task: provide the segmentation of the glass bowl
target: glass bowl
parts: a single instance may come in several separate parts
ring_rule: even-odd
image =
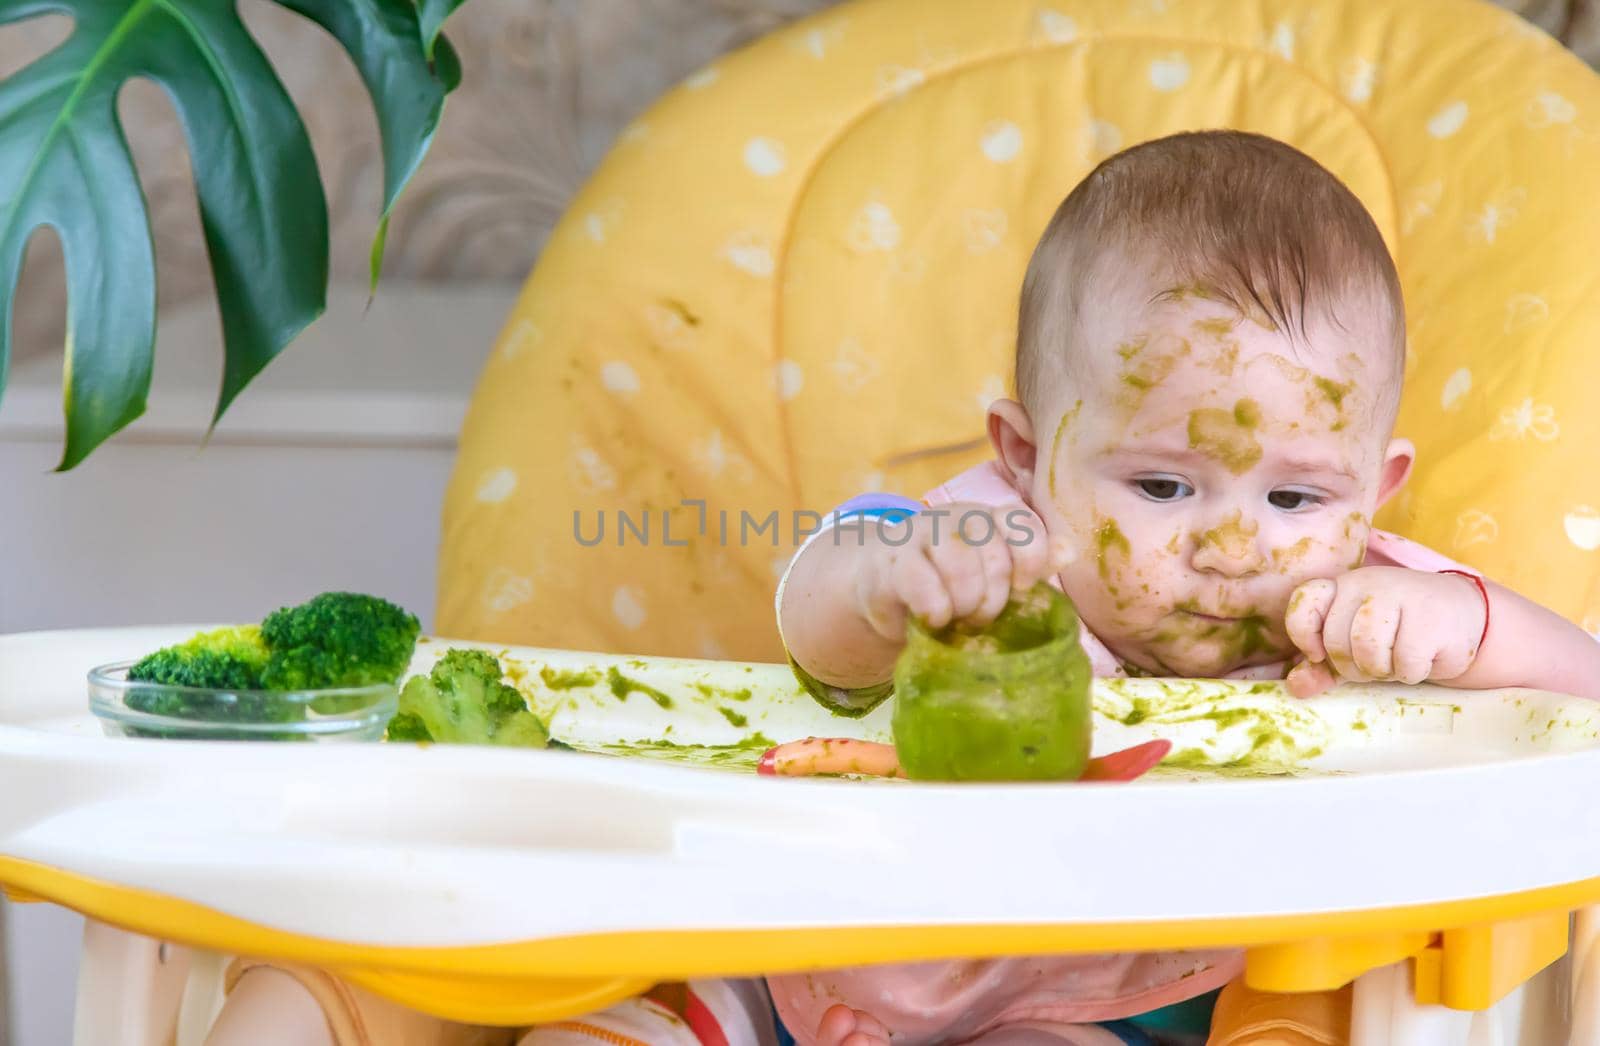
[[[197,740],[380,741],[398,703],[396,688],[390,684],[302,691],[232,690],[168,685],[127,679],[132,660],[99,666],[88,673],[90,708],[108,736]]]
[[[1016,595],[993,623],[975,633],[954,625],[932,633],[914,618],[908,623],[907,644],[896,663],[892,733],[902,767],[912,779],[948,781],[1074,780],[1083,774],[1091,751],[1090,665],[1079,641],[1079,621],[1070,599],[1043,581],[1028,592]]]

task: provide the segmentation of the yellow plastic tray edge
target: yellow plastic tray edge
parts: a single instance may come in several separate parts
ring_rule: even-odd
[[[1378,909],[1224,918],[1079,924],[1007,924],[854,926],[609,932],[471,946],[403,947],[342,942],[276,930],[191,902],[147,890],[114,884],[23,859],[0,856],[0,882],[10,892],[62,905],[129,931],[211,950],[324,964],[426,972],[442,969],[485,977],[642,977],[666,979],[823,968],[870,963],[1041,953],[1082,953],[1117,950],[1237,947],[1312,939],[1410,931],[1432,932],[1556,911],[1571,911],[1600,901],[1600,877],[1501,895]]]

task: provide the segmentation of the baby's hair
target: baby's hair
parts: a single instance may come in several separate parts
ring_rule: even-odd
[[[1089,281],[1106,275],[1108,264],[1130,259],[1155,266],[1157,280],[1171,288],[1156,299],[1188,292],[1219,300],[1289,336],[1305,338],[1310,310],[1336,325],[1365,317],[1337,314],[1336,309],[1375,310],[1386,322],[1391,379],[1377,399],[1392,421],[1403,373],[1405,325],[1402,294],[1395,267],[1377,226],[1356,196],[1331,173],[1305,154],[1272,138],[1236,130],[1180,133],[1129,148],[1105,160],[1077,185],[1057,210],[1032,255],[1021,294],[1016,369],[1018,394],[1031,411],[1039,409],[1053,373],[1071,370],[1075,324]]]

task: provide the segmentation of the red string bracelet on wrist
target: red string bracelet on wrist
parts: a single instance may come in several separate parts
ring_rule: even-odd
[[[1467,571],[1452,569],[1448,569],[1437,572],[1443,574],[1457,575],[1471,580],[1477,587],[1483,602],[1485,617],[1483,628],[1477,648],[1477,651],[1481,652],[1489,630],[1490,616],[1490,600],[1486,585],[1482,577]]]

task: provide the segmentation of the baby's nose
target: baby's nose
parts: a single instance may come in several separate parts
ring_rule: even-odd
[[[1195,570],[1237,577],[1259,573],[1267,564],[1257,540],[1258,526],[1253,520],[1245,520],[1240,512],[1236,512],[1220,523],[1195,535],[1191,562]]]

